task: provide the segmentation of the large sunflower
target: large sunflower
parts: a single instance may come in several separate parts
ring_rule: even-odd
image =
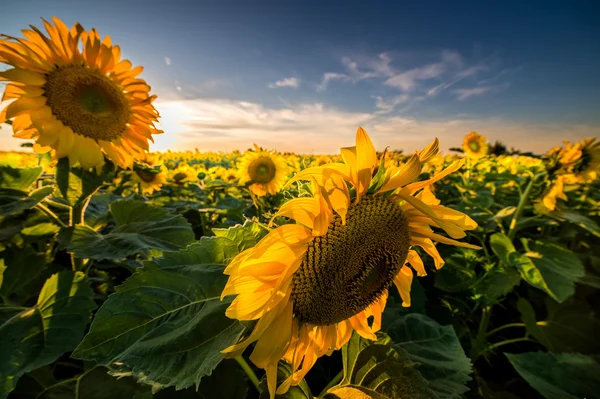
[[[483,136],[475,132],[471,132],[465,136],[462,144],[463,150],[468,157],[474,158],[478,159],[484,157],[488,152],[488,148],[487,139]]]
[[[15,137],[35,140],[34,150],[43,153],[51,151],[56,158],[68,157],[72,165],[78,163],[85,168],[101,166],[104,162],[104,154],[121,167],[133,167],[133,161],[146,151],[153,134],[162,133],[153,126],[159,116],[152,103],[156,96],[149,96],[150,88],[143,79],[136,78],[144,68],[140,66],[133,68],[130,61],[121,59],[120,46],[113,46],[109,36],[101,40],[95,28],[87,33],[78,22],[70,30],[62,21],[54,17],[54,25],[44,20],[49,37],[33,26],[28,30],[23,30],[24,39],[3,35],[0,41],[0,61],[13,67],[0,73],[0,81],[8,81],[2,100],[14,100],[0,114],[0,121],[11,120]]]
[[[596,138],[589,138],[573,145],[569,142],[565,142],[565,149],[560,152],[560,161],[566,171],[574,174],[577,180],[585,182],[597,179],[600,169],[600,142],[596,141]]]
[[[438,140],[397,168],[378,161],[374,147],[365,131],[359,127],[356,137],[356,146],[340,149],[344,163],[332,163],[303,170],[290,181],[311,180],[314,196],[293,199],[283,205],[276,216],[288,216],[298,224],[287,224],[273,230],[254,247],[243,252],[233,259],[224,272],[230,276],[222,295],[237,295],[225,314],[240,320],[258,320],[251,333],[239,342],[224,350],[231,355],[239,355],[250,343],[257,342],[250,359],[258,366],[266,370],[269,391],[272,397],[299,383],[321,355],[330,354],[348,342],[353,330],[365,338],[374,340],[380,327],[389,287],[393,283],[398,289],[405,306],[410,306],[410,290],[414,269],[419,277],[426,274],[423,262],[413,247],[417,246],[433,257],[437,269],[445,264],[433,242],[472,248],[480,248],[434,233],[430,226],[442,228],[453,238],[465,237],[465,230],[473,229],[478,225],[466,215],[441,205],[428,187],[458,169],[464,161],[457,161],[429,180],[415,183],[424,162],[436,154],[439,146]],[[277,362],[282,358],[292,365],[293,374],[276,389]]]
[[[240,179],[239,183],[242,184],[250,183],[249,189],[254,194],[258,196],[264,196],[268,194],[274,195],[281,189],[285,182],[287,174],[289,169],[284,158],[280,155],[262,150],[256,145],[256,151],[248,151],[244,156],[239,164],[238,169]]]

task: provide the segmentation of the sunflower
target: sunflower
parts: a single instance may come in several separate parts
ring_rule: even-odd
[[[181,164],[174,169],[175,170],[170,171],[170,176],[176,184],[181,185],[189,181],[194,181],[198,179],[198,171],[187,163],[181,163]]]
[[[566,171],[573,174],[579,181],[584,182],[597,179],[600,169],[600,142],[596,142],[596,138],[588,138],[579,143],[573,145],[569,142],[565,142],[565,148],[560,154],[560,161]]]
[[[0,41],[0,61],[13,67],[0,73],[0,81],[8,81],[2,100],[15,100],[0,112],[0,121],[12,120],[14,137],[35,140],[34,149],[39,153],[51,152],[55,158],[68,157],[72,165],[79,164],[84,168],[99,167],[104,164],[104,155],[123,168],[132,167],[135,160],[148,150],[148,140],[153,140],[152,134],[162,133],[153,126],[159,116],[152,104],[156,96],[149,96],[150,88],[143,79],[136,78],[144,68],[140,66],[133,68],[130,61],[121,59],[120,46],[114,46],[108,36],[101,40],[95,28],[88,32],[77,22],[70,30],[59,18],[53,17],[54,25],[44,20],[49,37],[33,26],[28,30],[23,30],[24,39],[3,35]]]
[[[464,151],[467,156],[476,159],[484,157],[488,152],[487,139],[483,136],[475,132],[471,132],[465,136],[462,146]]]
[[[262,150],[255,145],[257,151],[248,151],[242,159],[238,167],[240,181],[238,182],[243,185],[249,183],[249,188],[252,193],[258,196],[265,196],[268,194],[274,195],[281,189],[285,181],[289,168],[286,163],[284,158],[280,155]]]
[[[423,262],[414,247],[419,247],[433,257],[436,268],[442,267],[444,263],[433,242],[472,248],[479,248],[435,233],[430,226],[442,228],[454,239],[465,237],[465,230],[472,230],[478,225],[466,215],[442,205],[429,188],[432,184],[460,168],[464,160],[457,161],[429,180],[415,183],[424,163],[437,153],[439,146],[437,139],[424,150],[411,156],[403,166],[394,167],[378,161],[374,147],[365,131],[359,127],[356,137],[356,146],[340,149],[344,163],[333,163],[305,169],[289,181],[308,180],[312,182],[313,196],[292,199],[283,205],[275,216],[287,216],[298,223],[283,225],[273,230],[256,245],[235,257],[225,270],[229,278],[221,297],[237,295],[225,313],[229,317],[241,320],[258,320],[250,334],[223,351],[231,356],[237,356],[252,343],[257,342],[250,358],[259,367],[265,369],[271,398],[301,381],[319,357],[339,349],[349,340],[353,330],[366,339],[376,340],[375,332],[379,330],[390,284],[396,285],[405,306],[410,306],[410,291],[414,269],[419,277],[426,275]],[[277,363],[282,358],[292,366],[292,375],[276,388]]]
[[[132,175],[133,182],[140,185],[143,193],[151,194],[155,191],[159,191],[163,185],[167,182],[162,165],[157,165],[156,158],[150,154],[146,154],[139,160],[141,161],[135,163]]]

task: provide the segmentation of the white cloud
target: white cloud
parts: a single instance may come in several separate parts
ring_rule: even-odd
[[[285,78],[272,83],[269,83],[268,87],[272,89],[276,88],[287,87],[298,88],[300,84],[300,80],[298,78],[292,77],[288,77],[290,78]]]
[[[166,65],[169,66],[173,63],[172,62],[171,58],[167,57],[165,57],[164,60]]]
[[[478,87],[467,89],[458,89],[453,92],[457,95],[457,99],[460,101],[463,101],[469,98],[474,96],[478,96],[486,93],[492,90],[494,88],[490,86],[481,86],[483,87]]]
[[[492,141],[499,140],[509,147],[541,153],[565,140],[577,140],[597,134],[598,126],[581,124],[524,122],[500,118],[470,118],[430,119],[394,116],[380,112],[370,113],[345,111],[317,103],[288,104],[281,108],[268,107],[258,103],[211,98],[185,100],[159,101],[155,104],[162,116],[163,128],[166,133],[156,137],[155,150],[198,148],[202,151],[225,151],[250,148],[253,143],[281,151],[292,151],[300,153],[338,153],[340,147],[353,145],[354,134],[358,126],[362,126],[369,132],[377,149],[382,150],[387,146],[393,149],[402,149],[407,153],[422,149],[436,137],[440,139],[443,149],[460,146],[464,135],[471,131],[478,131]],[[380,110],[385,110],[385,104],[403,100],[396,98],[387,101],[379,97]]]
[[[410,96],[407,94],[402,94],[387,100],[380,96],[376,96],[376,107],[377,109],[376,114],[386,114],[394,111],[395,107],[399,105],[407,103],[410,99]]]
[[[356,83],[365,79],[378,78],[389,76],[393,73],[390,65],[391,59],[387,53],[381,53],[374,59],[361,59],[360,62],[347,57],[342,57],[342,63],[347,71],[346,73],[328,72],[324,73],[323,77],[320,83],[317,87],[317,91],[321,92],[327,89],[329,82],[335,80]],[[364,68],[362,70],[359,64],[364,64]]]

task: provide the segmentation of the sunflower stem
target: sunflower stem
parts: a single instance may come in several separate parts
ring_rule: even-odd
[[[238,356],[233,357],[241,367],[245,373],[246,373],[250,380],[258,391],[259,393],[263,391],[261,389],[259,386],[260,382],[256,375],[250,366],[242,356]]]
[[[520,197],[519,203],[511,221],[509,229],[507,236],[512,241],[516,234],[516,228],[518,220],[524,208],[527,203],[533,187],[538,178],[544,175],[545,171],[536,175],[532,176],[530,181],[522,195]]]
[[[486,333],[487,336],[490,336],[505,329],[515,327],[525,327],[525,324],[523,323],[509,323],[494,329]]]
[[[490,345],[486,350],[491,351],[498,348],[499,347],[510,344],[514,343],[523,342],[535,342],[527,336],[525,337],[510,339],[503,341]]]
[[[317,397],[321,397],[325,395],[329,389],[338,384],[343,378],[344,374],[344,370],[342,369],[326,386]]]
[[[39,203],[34,207],[43,213],[47,216],[54,222],[60,226],[61,228],[65,228],[67,227],[54,212],[52,212],[49,208],[44,205],[40,203]]]
[[[482,309],[482,315],[476,337],[472,345],[470,358],[473,363],[478,359],[482,352],[481,349],[484,345],[487,329],[491,318],[492,310],[492,306],[487,306]]]

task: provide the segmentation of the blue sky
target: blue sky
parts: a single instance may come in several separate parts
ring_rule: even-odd
[[[135,65],[145,65],[144,77],[159,97],[156,105],[163,116],[164,134],[157,139],[155,149],[245,150],[254,142],[269,148],[307,152],[336,152],[339,147],[351,144],[356,126],[363,125],[371,135],[376,146],[413,151],[438,136],[444,148],[459,145],[464,134],[474,130],[510,146],[540,152],[568,140],[598,135],[600,124],[600,25],[596,22],[600,11],[600,1],[449,1],[207,1],[33,1],[21,0],[4,6],[0,19],[0,32],[15,35],[29,24],[40,25],[40,17],[57,16],[70,25],[79,20],[86,29],[96,27],[102,35],[109,35]],[[0,146],[16,146],[8,129],[1,129]]]

